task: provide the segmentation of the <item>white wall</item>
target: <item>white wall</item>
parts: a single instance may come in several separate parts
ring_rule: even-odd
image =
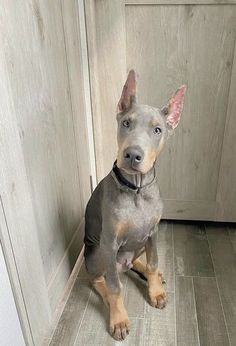
[[[5,262],[4,258],[1,243],[0,245],[0,345],[9,346],[21,346],[25,345],[17,312],[12,291]]]

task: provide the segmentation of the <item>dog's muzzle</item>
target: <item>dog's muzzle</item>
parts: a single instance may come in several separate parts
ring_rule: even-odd
[[[142,162],[144,158],[144,151],[138,146],[131,146],[127,148],[126,148],[123,153],[123,160],[126,167],[128,168],[138,169],[138,167]]]

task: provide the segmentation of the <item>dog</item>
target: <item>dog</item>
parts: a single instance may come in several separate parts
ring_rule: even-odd
[[[118,130],[117,138],[118,144],[118,155],[111,171],[98,185],[92,194],[86,208],[85,217],[85,235],[84,239],[85,247],[84,255],[86,268],[94,288],[101,296],[109,309],[109,332],[117,340],[123,340],[129,333],[129,321],[122,297],[122,286],[119,279],[119,272],[132,269],[147,279],[149,301],[152,306],[160,309],[164,308],[167,302],[167,296],[162,284],[162,276],[158,269],[157,237],[158,225],[161,218],[163,207],[156,178],[155,163],[168,137],[178,125],[182,111],[186,86],[181,86],[170,99],[166,106],[160,109],[138,103],[136,97],[136,76],[134,70],[130,70],[119,101],[117,114]],[[138,258],[145,251],[146,253],[146,265]]]

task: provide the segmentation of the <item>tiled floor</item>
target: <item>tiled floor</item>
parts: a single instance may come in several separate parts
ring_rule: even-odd
[[[132,272],[122,275],[124,298],[131,324],[131,333],[124,342],[114,341],[107,332],[108,318],[108,312],[98,295],[90,288],[84,267],[80,272],[60,320],[50,345],[76,346],[98,346],[121,345],[169,346],[173,345],[186,346],[198,345],[205,346],[210,345],[215,346],[236,345],[236,227],[232,225],[218,224],[168,222],[162,222],[160,226],[158,243],[160,268],[163,272],[167,283],[166,287],[168,292],[169,302],[165,310],[159,310],[151,307],[146,300],[146,283],[139,278]]]

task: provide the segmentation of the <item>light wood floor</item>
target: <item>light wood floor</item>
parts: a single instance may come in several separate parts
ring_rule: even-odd
[[[163,310],[158,310],[150,306],[146,299],[146,283],[139,278],[132,272],[121,275],[125,304],[127,308],[131,323],[131,333],[124,342],[114,341],[107,332],[108,318],[108,313],[99,296],[90,288],[84,267],[81,270],[73,288],[50,345],[76,346],[83,346],[138,345],[152,346],[157,345],[166,346],[175,345],[184,346],[199,345],[203,346],[210,345],[215,346],[236,345],[236,225],[229,225],[196,223],[162,222],[160,226],[158,245],[160,268],[165,276],[169,300],[167,307]]]

